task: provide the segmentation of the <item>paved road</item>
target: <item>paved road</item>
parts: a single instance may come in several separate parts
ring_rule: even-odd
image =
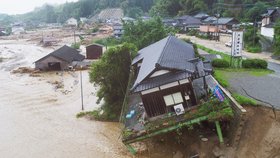
[[[273,54],[267,52],[257,53],[249,53],[245,51],[243,51],[243,57],[248,58],[256,58],[263,59],[267,61],[268,61],[268,68],[274,71],[276,75],[280,76],[280,61],[278,60],[272,59],[271,55]],[[231,48],[225,46],[224,43],[220,42],[206,40],[197,38],[193,36],[184,36],[182,37],[188,38],[193,42],[199,44],[217,51],[223,52],[229,55],[230,55],[231,49]],[[181,34],[180,36],[182,36]]]
[[[263,103],[263,105],[271,106],[271,105],[275,107],[276,109],[280,109],[280,77],[274,74],[269,75],[260,77],[252,76],[242,73],[235,73],[237,74],[233,74],[231,79],[230,80],[230,85],[232,90],[246,96],[253,98],[255,98]]]
[[[232,90],[246,96],[260,100],[264,105],[271,106],[271,105],[278,109],[280,109],[280,62],[270,58],[271,54],[265,52],[258,54],[254,54],[245,52],[243,57],[250,58],[259,58],[266,59],[268,62],[268,68],[274,71],[276,73],[265,76],[260,77],[252,76],[242,73],[238,73],[234,74],[230,80],[231,90]],[[230,54],[230,48],[226,47],[222,44],[218,42],[199,39],[194,37],[191,37],[191,39],[194,43],[198,43],[212,49]],[[199,53],[205,54],[207,52],[199,50]]]

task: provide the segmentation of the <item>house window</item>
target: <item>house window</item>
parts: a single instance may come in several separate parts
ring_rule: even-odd
[[[167,95],[163,97],[165,102],[166,106],[169,106],[181,103],[183,102],[183,100],[182,96],[180,92],[176,92],[178,93],[172,93],[174,94]]]

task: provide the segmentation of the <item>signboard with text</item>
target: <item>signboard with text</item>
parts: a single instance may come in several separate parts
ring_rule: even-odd
[[[232,44],[231,55],[234,57],[240,57],[242,56],[243,40],[243,31],[234,31],[232,34]]]

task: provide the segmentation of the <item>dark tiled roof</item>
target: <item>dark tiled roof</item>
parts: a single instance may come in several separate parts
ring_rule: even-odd
[[[216,22],[219,24],[227,24],[236,19],[233,18],[218,18],[218,23],[216,19],[213,23],[217,23]]]
[[[199,13],[193,16],[196,18],[200,19],[204,18],[209,17],[209,15],[205,13],[201,12],[202,13]]]
[[[205,23],[212,23],[212,22],[217,20],[217,18],[215,17],[209,16],[211,17],[208,17],[202,21]]]
[[[149,89],[153,88],[166,84],[170,83],[184,79],[188,78],[192,76],[191,73],[184,71],[179,71],[177,72],[171,72],[164,75],[163,75],[156,77],[150,78],[144,81],[138,85],[133,90],[134,93]]]
[[[65,45],[64,46],[58,49],[44,57],[36,61],[37,62],[42,60],[49,56],[53,56],[60,59],[65,61],[69,63],[71,63],[73,61],[82,61],[85,57],[82,55],[78,53],[80,52],[75,49],[70,47],[69,47]]]
[[[173,36],[169,36],[149,46],[142,49],[138,52],[138,54],[134,60],[133,59],[132,65],[136,64],[137,63],[141,60],[143,60],[142,63],[139,73],[133,87],[134,87],[139,84],[146,78],[156,69],[182,70],[190,72],[194,72],[195,71],[195,67],[193,63],[189,62],[187,62],[191,59],[195,58],[194,50],[192,45],[180,40]]]
[[[232,24],[237,24],[238,22],[235,18],[227,17],[218,18],[218,21],[216,17],[209,17],[207,18],[204,20],[203,19],[203,23],[207,23],[218,24],[222,25],[229,24],[229,23]]]
[[[186,25],[194,25],[201,24],[201,21],[196,18],[193,17],[188,15],[186,15],[181,17],[175,18],[180,21],[181,24]]]

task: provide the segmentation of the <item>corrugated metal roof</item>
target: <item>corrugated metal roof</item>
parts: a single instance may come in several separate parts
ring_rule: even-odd
[[[182,71],[194,72],[195,68],[194,64],[189,62],[190,59],[195,58],[194,50],[192,45],[180,40],[173,36],[169,36],[149,46],[142,49],[138,52],[138,56],[133,60],[132,65],[136,64],[137,63],[141,60],[143,60],[136,80],[134,84],[134,88],[139,84],[153,72],[156,68],[159,69],[184,70]]]

